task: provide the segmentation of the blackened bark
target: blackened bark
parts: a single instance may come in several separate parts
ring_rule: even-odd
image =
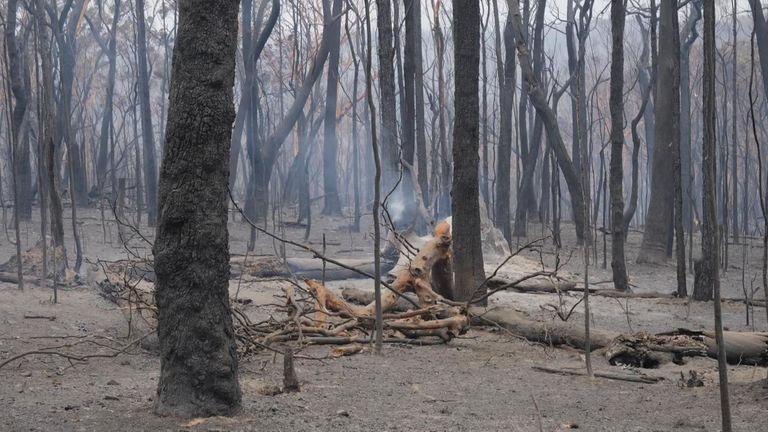
[[[667,255],[667,240],[673,227],[670,223],[674,206],[674,188],[669,186],[674,184],[674,157],[679,138],[678,124],[676,119],[679,105],[679,53],[679,35],[677,31],[677,8],[675,2],[663,1],[661,4],[659,37],[662,42],[659,49],[655,102],[656,106],[655,143],[653,151],[653,167],[651,181],[651,193],[647,220],[638,262],[657,263],[665,262]]]
[[[696,281],[694,285],[693,299],[699,301],[707,301],[712,300],[715,284],[719,284],[718,229],[716,210],[716,180],[717,164],[716,133],[715,64],[714,41],[707,27],[710,21],[708,0],[704,2],[704,45],[703,113],[702,170],[703,189],[702,194],[702,255],[696,274]]]
[[[611,226],[612,248],[612,257],[611,264],[615,289],[624,291],[628,289],[628,284],[624,248],[624,240],[623,213],[624,209],[623,188],[623,174],[624,118],[623,94],[624,38],[625,16],[624,0],[611,0],[612,53],[611,59],[610,98],[611,128],[610,186],[612,222]]]
[[[482,283],[485,278],[480,230],[479,193],[479,112],[480,18],[480,2],[461,0],[453,0],[454,48],[456,71],[454,108],[456,117],[453,138],[453,169],[452,194],[454,198],[452,202],[453,228],[454,275],[455,289],[457,300],[466,301]]]
[[[157,170],[151,110],[148,69],[146,27],[144,15],[144,0],[136,0],[137,61],[138,65],[138,90],[143,148],[143,159],[144,183],[146,188],[145,201],[147,209],[147,222],[150,227],[155,226],[157,219]]]
[[[179,4],[179,26],[173,57],[165,151],[160,176],[160,210],[153,249],[157,279],[155,296],[158,310],[158,331],[161,353],[161,372],[155,409],[157,413],[191,417],[232,414],[239,408],[241,395],[238,379],[238,365],[228,293],[229,265],[227,210],[228,165],[232,123],[234,119],[233,90],[238,28],[237,21],[239,4],[238,0],[181,0]]]
[[[329,32],[329,43],[330,49],[328,63],[326,103],[325,110],[323,152],[323,174],[324,196],[324,207],[322,213],[326,215],[341,215],[341,204],[338,189],[338,167],[337,156],[338,140],[336,132],[336,115],[339,75],[340,38],[341,28],[341,19],[336,19],[330,25]],[[334,0],[332,10],[332,16],[338,16],[341,12],[342,0]]]
[[[678,20],[676,13],[673,22],[673,45],[678,48],[674,54],[678,60],[676,68],[678,73],[673,82],[673,89],[677,89],[672,96],[671,116],[672,124],[677,141],[673,144],[674,164],[673,168],[674,184],[674,203],[673,220],[676,246],[677,293],[680,298],[687,297],[685,241],[683,206],[684,202],[682,168],[682,145],[680,141],[680,82],[679,71],[680,53],[679,49],[680,43]]]

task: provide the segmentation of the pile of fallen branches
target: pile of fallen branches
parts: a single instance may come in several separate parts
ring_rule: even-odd
[[[265,349],[278,350],[277,346],[290,342],[305,345],[331,344],[341,346],[333,351],[337,355],[349,355],[362,350],[362,345],[371,341],[375,321],[373,300],[364,305],[347,302],[316,280],[307,278],[303,285],[292,279],[282,279],[292,283],[278,295],[279,303],[274,304],[275,312],[263,321],[255,322],[246,314],[243,300],[234,299],[232,306],[238,349],[241,355],[248,355]],[[449,301],[437,292],[450,292],[450,280],[442,275],[451,268],[451,239],[450,225],[443,221],[435,229],[435,235],[420,248],[407,268],[402,271],[391,284],[382,282],[387,289],[382,296],[384,342],[423,345],[445,343],[468,330],[470,321],[467,305]],[[120,306],[130,323],[140,322],[153,330],[156,324],[156,309],[153,298],[151,262],[144,260],[100,261],[90,267],[91,271],[101,270],[95,278],[102,296]],[[406,310],[393,308],[403,301],[411,306]]]

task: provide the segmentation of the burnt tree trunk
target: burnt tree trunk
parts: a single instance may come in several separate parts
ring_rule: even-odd
[[[238,379],[238,365],[228,291],[229,263],[227,208],[228,166],[232,124],[234,119],[233,91],[238,29],[237,25],[239,2],[235,0],[181,0],[179,4],[179,28],[173,55],[165,152],[160,177],[160,211],[153,250],[157,280],[155,297],[158,311],[158,332],[161,354],[161,372],[155,409],[157,413],[191,417],[232,414],[240,407],[241,395]]]
[[[612,40],[610,96],[611,130],[610,184],[611,206],[611,220],[615,222],[611,223],[612,249],[612,259],[611,263],[614,286],[617,290],[627,291],[628,287],[624,248],[624,239],[623,212],[624,208],[623,189],[623,174],[624,118],[623,95],[624,38],[625,16],[624,0],[611,0],[611,18]]]
[[[667,259],[667,239],[673,227],[671,223],[674,205],[674,188],[669,186],[674,184],[674,162],[675,148],[679,139],[678,125],[674,119],[674,114],[679,104],[679,46],[675,41],[679,39],[677,32],[677,8],[674,2],[665,1],[661,3],[659,37],[662,42],[659,49],[659,61],[657,74],[655,102],[656,106],[655,142],[653,151],[650,201],[647,220],[638,262],[661,263]],[[678,100],[676,105],[674,99]]]
[[[453,137],[453,165],[452,196],[458,199],[452,199],[454,271],[455,292],[458,300],[468,300],[485,278],[481,243],[479,201],[479,116],[480,110],[479,97],[480,35],[480,2],[461,0],[453,0],[454,50],[456,69],[454,111],[456,116]]]

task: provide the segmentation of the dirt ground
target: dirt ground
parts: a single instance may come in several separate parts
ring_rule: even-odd
[[[264,395],[282,382],[282,359],[265,352],[241,362],[242,410],[236,417],[187,420],[158,417],[151,413],[160,361],[152,352],[137,347],[115,357],[78,362],[51,356],[28,356],[0,368],[0,431],[153,431],[157,430],[248,431],[554,431],[576,429],[588,431],[718,431],[720,424],[716,361],[698,357],[683,365],[669,364],[643,373],[665,378],[656,385],[548,374],[532,369],[534,365],[584,370],[584,355],[576,351],[534,344],[493,329],[475,328],[447,345],[416,347],[390,344],[379,357],[367,349],[362,354],[336,359],[297,359],[301,393]],[[12,284],[0,283],[0,362],[22,352],[90,339],[118,344],[126,342],[128,327],[122,311],[99,295],[97,287],[87,284],[59,291],[59,304],[52,304],[52,290],[30,279],[22,293]],[[592,296],[593,327],[600,329],[657,332],[678,328],[703,329],[712,328],[712,303],[690,303],[681,299],[616,299]],[[765,413],[768,408],[768,387],[765,368],[734,366],[728,367],[735,431],[765,431]],[[356,234],[345,228],[351,220],[315,219],[310,242],[319,248],[325,232],[330,255],[360,258],[372,256],[369,229]],[[760,247],[756,239],[751,244],[730,246],[730,267],[723,277],[723,297],[744,298],[743,287],[760,287]],[[98,210],[81,211],[85,253],[88,260],[125,258],[114,224],[106,223],[106,242]],[[675,265],[649,266],[635,264],[641,233],[632,232],[628,244],[629,273],[635,291],[675,291]],[[557,295],[502,293],[493,297],[490,306],[509,304],[540,319],[558,319],[546,304],[560,304]],[[281,281],[239,283],[239,296],[255,300],[246,310],[255,316],[268,314],[272,296],[280,291]],[[754,308],[754,321],[746,325],[744,303],[729,300],[723,307],[726,327],[732,330],[767,330],[765,309]],[[591,281],[609,289],[610,269],[602,269],[602,237],[598,237],[598,263],[589,268]],[[230,226],[232,254],[245,254],[248,228],[234,221]],[[575,279],[583,278],[583,257],[575,252],[563,270]],[[22,226],[22,245],[30,249],[39,238],[37,222]],[[703,378],[703,387],[681,387],[680,375],[695,371]],[[609,365],[600,355],[592,354],[596,371],[637,373]],[[274,254],[280,246],[261,235],[255,253]],[[573,227],[565,225],[563,258],[574,250]],[[300,353],[308,357],[323,358],[329,355],[329,347],[307,347]],[[4,235],[0,239],[0,263],[16,252]],[[73,349],[81,355],[107,351],[96,345],[83,343]],[[348,280],[328,284],[335,288],[352,285],[370,288],[371,281]],[[301,241],[305,229],[286,226],[283,236]],[[556,258],[549,244],[542,249],[542,260],[551,266]],[[579,293],[562,298],[566,308],[578,301]],[[570,319],[584,322],[581,304]],[[531,226],[531,240],[540,234],[540,226]],[[539,261],[538,252],[525,252],[529,258]],[[307,256],[288,249],[287,256]],[[149,254],[148,248],[136,248],[138,254]],[[230,289],[237,290],[239,281],[233,280]],[[152,229],[143,229],[144,234],[151,239]],[[754,298],[763,298],[761,288]]]

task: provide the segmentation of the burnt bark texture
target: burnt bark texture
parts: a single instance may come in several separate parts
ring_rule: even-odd
[[[656,120],[654,132],[655,140],[652,156],[652,169],[650,198],[646,226],[638,259],[642,263],[663,263],[667,258],[667,240],[673,227],[671,223],[674,206],[674,188],[669,186],[674,184],[674,164],[675,152],[679,139],[679,127],[677,119],[679,115],[679,42],[679,35],[677,31],[677,8],[674,2],[662,1],[660,11],[659,38],[661,42],[659,49],[655,100]]]
[[[479,94],[480,38],[480,2],[461,0],[453,0],[454,50],[456,69],[454,109],[456,117],[453,135],[453,165],[452,196],[459,199],[452,199],[454,270],[455,289],[457,300],[467,300],[482,283],[485,278],[483,262],[479,204],[479,118],[480,111]]]
[[[612,40],[610,95],[611,131],[610,185],[611,205],[612,224],[611,228],[612,238],[612,259],[611,264],[613,275],[614,288],[624,291],[628,289],[628,284],[624,248],[624,238],[623,213],[624,209],[623,188],[623,156],[624,136],[623,77],[624,55],[623,41],[625,22],[624,0],[611,0],[611,18]]]
[[[703,93],[703,114],[702,173],[703,186],[702,197],[702,256],[696,266],[693,300],[708,301],[712,299],[715,284],[719,283],[718,240],[718,231],[716,211],[716,181],[717,159],[716,137],[715,74],[714,35],[709,35],[707,26],[712,17],[708,15],[709,6],[705,0],[704,9],[704,60]]]
[[[161,414],[191,417],[234,414],[240,406],[241,393],[238,381],[238,364],[228,292],[229,262],[227,219],[227,194],[231,129],[234,118],[233,91],[238,28],[237,24],[239,0],[181,0],[179,4],[179,26],[173,57],[165,151],[160,174],[159,197],[160,209],[153,252],[157,277],[155,297],[158,311],[158,332],[161,354],[161,369],[155,411]]]

